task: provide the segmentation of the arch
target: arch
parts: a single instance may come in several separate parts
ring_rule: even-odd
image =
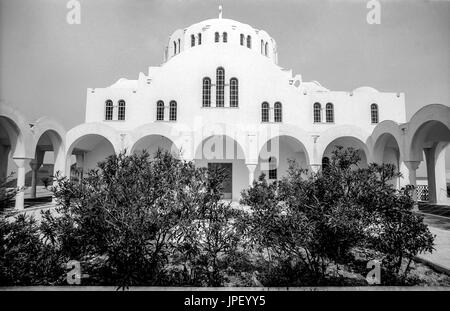
[[[321,134],[317,141],[317,152],[316,156],[315,163],[320,163],[322,158],[325,156],[325,152],[328,146],[333,145],[339,139],[344,137],[348,138],[353,145],[364,151],[366,158],[368,164],[372,161],[372,155],[366,143],[370,135],[360,128],[355,126],[346,125],[344,126],[338,126],[331,128],[327,130]]]
[[[177,45],[176,41],[173,41],[173,54],[175,55],[177,52]]]
[[[274,107],[274,122],[282,122],[282,104],[279,102],[275,102]]]
[[[238,107],[239,101],[239,92],[238,79],[233,77],[233,78],[230,79],[230,107]]]
[[[200,33],[198,33],[198,45],[201,45],[202,43],[202,34]]]
[[[227,43],[227,32],[223,32],[222,37],[224,43]]]
[[[205,77],[203,78],[202,87],[202,106],[205,107],[210,107],[211,105],[211,80],[209,77]]]
[[[219,32],[215,32],[215,41],[217,44],[220,40],[220,37]]]
[[[102,123],[91,122],[93,123],[85,123],[77,126],[68,131],[66,135],[65,152],[65,171],[62,173],[70,174],[71,157],[74,151],[77,146],[87,151],[94,151],[99,144],[101,148],[108,149],[107,153],[118,153],[122,150],[121,145],[121,141],[119,133],[113,128]],[[98,155],[95,154],[86,161],[91,164],[84,167],[89,167],[89,168],[99,160]],[[82,142],[82,146],[78,145]]]
[[[263,102],[261,105],[261,122],[269,122],[269,104],[267,102]]]
[[[321,104],[317,102],[313,104],[313,115],[314,123],[320,123],[321,121]]]
[[[224,101],[225,75],[225,71],[223,67],[218,67],[216,70],[216,107],[224,107]]]
[[[265,56],[268,56],[268,42],[266,42],[265,44],[264,51],[265,49],[265,54],[264,52]]]
[[[248,35],[247,38],[247,46],[248,48],[252,48],[252,39],[250,35]]]
[[[329,123],[334,123],[334,107],[332,103],[327,103],[326,106],[326,122]]]
[[[195,38],[194,34],[191,34],[191,47],[194,47],[195,45]]]
[[[244,34],[240,34],[240,45],[243,46],[244,44],[245,37]]]
[[[34,144],[34,139],[30,128],[29,123],[26,119],[20,112],[13,108],[2,103],[0,106],[0,128],[4,130],[3,132],[8,140],[11,147],[11,153],[13,157],[18,158],[34,158],[34,150],[30,147]]]
[[[378,163],[382,163],[383,153],[387,143],[392,137],[399,149],[399,155],[401,159],[404,159],[404,152],[402,146],[403,141],[400,127],[396,122],[389,120],[384,120],[375,127],[371,135],[367,141],[367,145],[372,154],[372,158],[374,162]],[[392,141],[390,144],[392,145]]]
[[[155,155],[158,149],[169,152],[175,157],[179,159],[180,157],[180,152],[175,143],[175,142],[168,137],[164,135],[157,134],[150,132],[141,135],[133,144],[130,150],[130,154],[135,153],[141,152],[145,150],[149,153],[152,158]]]

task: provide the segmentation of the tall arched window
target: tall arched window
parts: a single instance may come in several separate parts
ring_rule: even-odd
[[[269,122],[269,104],[267,102],[263,102],[261,106],[261,121],[264,122]]]
[[[177,52],[177,44],[174,40],[173,45],[174,50],[173,54],[175,55]]]
[[[105,105],[105,120],[112,120],[113,118],[113,104],[112,100],[106,100]]]
[[[201,45],[202,41],[202,34],[200,33],[198,33],[198,45]]]
[[[210,107],[211,105],[211,79],[207,77],[206,77],[204,78],[203,78],[202,97],[202,106],[205,107]]]
[[[266,41],[265,46],[265,55],[268,56],[268,44]]]
[[[181,43],[179,38],[178,40],[178,53],[182,52],[181,51]]]
[[[220,36],[218,32],[215,32],[215,42],[219,42]]]
[[[326,122],[329,123],[333,123],[334,121],[334,108],[332,103],[327,103],[326,106]]]
[[[240,34],[240,45],[242,45],[243,47],[244,43],[244,38],[245,38],[244,34]]]
[[[177,105],[176,101],[171,101],[170,103],[169,116],[169,120],[172,121],[176,121],[177,117]]]
[[[263,52],[264,48],[264,42],[261,38],[261,54],[265,53]]]
[[[238,79],[236,78],[231,78],[230,81],[230,107],[238,107]]]
[[[224,92],[225,76],[225,72],[224,68],[220,67],[216,69],[216,107],[224,107]]]
[[[371,106],[371,123],[378,123],[379,119],[379,115],[378,108],[377,104],[373,103]]]
[[[313,111],[314,123],[320,123],[321,121],[321,107],[320,103],[315,103],[313,107]]]
[[[164,102],[160,100],[157,103],[157,111],[156,116],[158,121],[163,121],[164,119]]]
[[[194,34],[191,34],[191,47],[195,46],[195,38]]]
[[[274,122],[282,122],[282,104],[280,102],[276,102],[274,105]]]
[[[118,120],[125,120],[125,106],[126,108],[125,101],[123,100],[119,100],[118,105]]]
[[[226,43],[227,41],[227,32],[223,32],[223,42]]]
[[[251,48],[251,37],[249,34],[247,37],[247,47],[250,48]]]
[[[269,167],[268,176],[269,180],[276,180],[277,178],[277,161],[275,157],[270,157],[269,160]]]

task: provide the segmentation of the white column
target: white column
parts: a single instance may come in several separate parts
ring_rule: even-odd
[[[417,192],[416,187],[417,189],[416,176],[416,171],[419,166],[420,162],[421,161],[404,161],[404,162],[408,169],[409,177],[409,184],[413,186],[413,189],[412,198],[414,201],[414,210],[418,210],[418,203]]]
[[[17,171],[17,185],[18,191],[16,195],[15,202],[15,208],[18,210],[23,210],[24,208],[24,200],[25,174],[26,170],[25,169],[26,167],[29,163],[31,159],[23,158],[15,158],[13,159],[18,168]]]
[[[321,167],[321,165],[319,164],[311,164],[310,167],[312,172],[314,173],[318,173]]]
[[[254,178],[254,174],[257,164],[246,164],[247,167],[249,172],[249,185],[252,186],[253,184]]]
[[[432,203],[436,203],[436,188],[435,167],[435,148],[424,148],[425,157],[426,157],[427,176],[428,184],[429,202]]]

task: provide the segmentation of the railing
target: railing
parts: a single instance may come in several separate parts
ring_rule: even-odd
[[[423,201],[425,202],[429,200],[429,196],[428,185],[417,185],[416,191],[417,193],[417,197],[418,201]]]

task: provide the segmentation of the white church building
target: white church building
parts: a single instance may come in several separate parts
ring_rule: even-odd
[[[109,155],[125,151],[129,154],[147,149],[152,154],[159,148],[169,150],[182,160],[192,161],[199,166],[221,166],[228,171],[228,179],[225,185],[225,198],[239,201],[241,191],[247,187],[263,172],[271,180],[282,178],[288,166],[288,159],[296,160],[301,166],[312,171],[318,171],[337,145],[359,149],[362,167],[371,162],[395,164],[404,177],[392,182],[399,188],[407,184],[417,185],[417,169],[422,165],[427,178],[428,202],[448,204],[445,150],[450,141],[450,107],[440,104],[426,105],[407,120],[405,105],[405,94],[400,92],[381,92],[371,87],[358,87],[351,91],[332,91],[315,81],[303,81],[301,75],[279,66],[276,41],[267,32],[237,21],[220,17],[216,19],[209,19],[175,31],[170,36],[164,51],[164,63],[160,66],[150,66],[147,73],[139,73],[137,80],[120,79],[111,86],[87,89],[85,122],[67,131],[53,119],[42,118],[31,124],[18,111],[4,103],[0,105],[0,177],[5,177],[10,170],[8,158],[12,158],[17,170],[17,186],[24,186],[25,171],[32,170],[31,194],[36,191],[36,172],[42,164],[46,152],[53,152],[54,170],[70,176],[73,166],[85,172]],[[16,208],[23,209],[24,191],[20,191],[16,199]]]

